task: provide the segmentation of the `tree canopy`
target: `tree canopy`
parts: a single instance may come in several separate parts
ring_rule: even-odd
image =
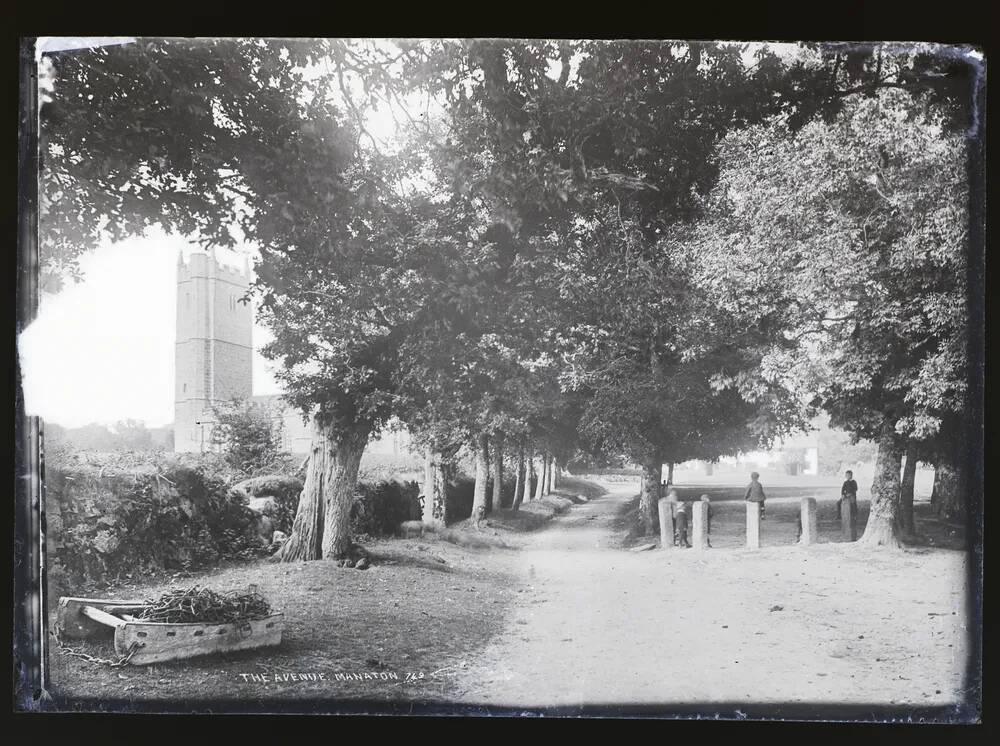
[[[286,398],[314,421],[313,462],[286,559],[347,551],[347,515],[364,443],[395,417],[410,427],[429,451],[443,453],[505,437],[568,461],[575,449],[625,454],[645,467],[642,519],[651,531],[659,463],[733,454],[801,428],[819,408],[857,437],[879,439],[881,460],[910,439],[935,452],[968,407],[965,260],[968,215],[965,139],[978,114],[969,102],[976,71],[958,50],[922,45],[743,45],[727,43],[473,40],[237,40],[157,40],[49,55],[53,84],[42,107],[41,254],[46,270],[72,273],[77,258],[103,238],[137,234],[153,222],[207,245],[250,245],[259,252],[253,293],[274,339],[263,353],[278,361]],[[371,132],[373,117],[399,116],[394,142],[381,142]]]

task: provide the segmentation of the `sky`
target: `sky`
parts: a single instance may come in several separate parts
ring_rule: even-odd
[[[82,259],[83,282],[69,283],[57,294],[41,297],[38,316],[19,338],[26,412],[67,427],[78,427],[93,422],[111,425],[122,419],[142,420],[150,427],[160,427],[173,421],[176,278],[177,255],[200,250],[184,239],[153,230],[145,237],[104,245]],[[256,351],[271,338],[265,328],[254,325],[253,387],[255,395],[281,392],[272,375],[273,365]],[[218,260],[240,267],[242,259],[237,252],[218,249]]]

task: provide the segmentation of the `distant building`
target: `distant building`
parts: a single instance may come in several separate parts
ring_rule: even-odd
[[[176,321],[174,450],[178,452],[204,452],[212,449],[213,404],[240,397],[266,408],[282,423],[282,449],[299,456],[308,453],[311,439],[309,426],[299,411],[287,405],[280,395],[254,395],[252,378],[253,358],[252,332],[254,319],[251,304],[239,302],[250,286],[251,276],[248,262],[244,259],[242,268],[234,268],[219,262],[213,253],[193,252],[186,263],[181,253],[177,259],[177,312]],[[397,454],[409,448],[409,438],[406,432],[392,432],[368,445],[370,453]]]

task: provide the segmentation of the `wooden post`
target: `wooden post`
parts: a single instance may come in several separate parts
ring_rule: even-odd
[[[657,504],[660,527],[661,548],[666,549],[674,546],[674,524],[673,507],[674,503],[666,498],[661,498]]]
[[[709,503],[706,501],[696,501],[692,503],[693,507],[692,522],[692,548],[702,550],[708,548],[708,517]]]
[[[746,539],[747,547],[751,549],[758,549],[760,546],[760,510],[759,503],[748,501],[746,503]]]
[[[842,540],[848,542],[853,542],[857,540],[857,529],[852,502],[850,498],[844,498],[841,502],[841,524]]]
[[[802,498],[800,508],[801,534],[798,542],[803,545],[809,545],[817,543],[818,539],[817,518],[817,507],[816,498]]]

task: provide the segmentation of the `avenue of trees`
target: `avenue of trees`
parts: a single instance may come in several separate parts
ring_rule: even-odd
[[[279,375],[290,402],[312,419],[313,445],[292,535],[280,552],[285,561],[344,555],[350,549],[349,512],[366,443],[394,419],[406,425],[426,452],[424,520],[443,523],[448,498],[445,471],[463,448],[475,455],[475,510],[522,503],[578,452],[626,455],[644,468],[640,516],[646,531],[653,532],[661,465],[762,447],[802,427],[821,409],[852,436],[878,442],[877,472],[864,544],[892,547],[912,529],[912,472],[917,460],[935,465],[935,506],[958,516],[973,485],[964,426],[979,405],[968,360],[979,340],[970,318],[970,163],[976,162],[976,70],[952,49],[863,47],[558,41],[141,40],[133,44],[46,55],[52,82],[41,107],[40,248],[43,271],[71,275],[77,258],[104,237],[122,238],[155,223],[209,246],[253,245],[260,254],[253,293],[274,340],[263,353],[283,363]],[[389,143],[371,133],[375,114],[399,120]],[[504,460],[514,466],[517,495],[500,494]]]

